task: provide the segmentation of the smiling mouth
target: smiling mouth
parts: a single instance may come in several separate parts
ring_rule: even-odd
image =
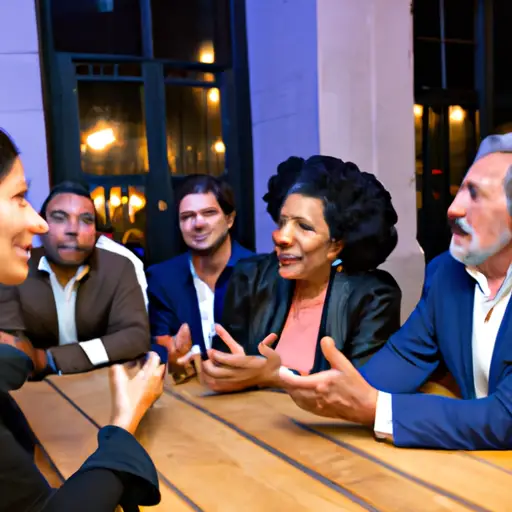
[[[29,258],[30,260],[32,246],[30,245],[15,245],[15,248],[17,252],[20,256],[22,256],[28,260]]]
[[[291,265],[298,262],[302,260],[302,258],[298,256],[287,254],[279,254],[278,257],[279,263],[283,266]]]
[[[462,236],[468,236],[472,233],[470,233],[463,228],[458,221],[459,220],[455,220],[451,222],[450,221],[450,225],[451,231],[453,235]]]
[[[68,251],[79,252],[83,252],[81,248],[77,246],[67,245],[60,245],[62,246],[58,246],[58,250],[61,251]]]

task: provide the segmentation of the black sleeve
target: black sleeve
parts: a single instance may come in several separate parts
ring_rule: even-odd
[[[379,281],[371,282],[370,286],[362,287],[358,290],[351,299],[352,304],[351,311],[353,312],[351,320],[352,328],[344,350],[345,354],[356,367],[360,367],[374,355],[400,327],[401,290],[392,278]]]
[[[250,345],[250,327],[251,315],[250,311],[251,295],[251,275],[246,270],[252,268],[244,262],[236,265],[228,284],[224,300],[222,319],[222,325],[239,344],[247,350]],[[230,351],[223,341],[216,335],[212,341],[212,348],[225,352]]]

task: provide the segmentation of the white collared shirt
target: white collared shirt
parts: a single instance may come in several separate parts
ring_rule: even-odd
[[[146,307],[148,306],[147,287],[147,282],[143,262],[131,251],[121,244],[118,243],[104,235],[101,235],[96,242],[96,247],[119,254],[129,259],[134,264],[137,280],[142,290]]]
[[[475,280],[472,339],[472,353],[475,394],[477,398],[485,398],[488,394],[488,390],[490,367],[498,332],[511,296],[512,286],[512,266],[511,266],[503,283],[495,297],[491,299],[489,286],[486,277],[475,268],[466,268],[466,270]],[[377,401],[374,431],[380,434],[393,435],[392,408],[392,394],[379,391]]]
[[[207,349],[210,349],[212,344],[212,340],[215,335],[215,324],[214,311],[215,293],[205,282],[201,280],[197,273],[193,264],[192,259],[190,259],[190,270],[192,275],[198,301],[204,342]]]
[[[40,260],[37,269],[48,273],[56,307],[58,321],[59,339],[59,346],[65,345],[78,342],[86,354],[92,364],[96,366],[110,362],[109,358],[103,343],[100,338],[82,342],[78,341],[78,337],[76,323],[76,309],[77,291],[81,280],[89,271],[89,266],[85,265],[80,266],[72,279],[71,279],[64,288],[59,282],[46,257],[44,255]]]

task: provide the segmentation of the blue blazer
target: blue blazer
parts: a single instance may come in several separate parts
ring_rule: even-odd
[[[466,271],[464,265],[452,258],[449,253],[443,253],[428,265],[423,296],[405,324],[361,370],[368,382],[376,388],[393,394],[393,435],[396,446],[471,450],[512,449],[512,300],[508,305],[497,337],[489,374],[489,393],[486,398],[476,399],[474,386],[472,356],[472,330],[475,281]],[[440,362],[444,362],[459,386],[463,400],[432,395],[418,394],[417,391],[436,369]]]
[[[153,336],[176,334],[182,324],[186,323],[190,326],[193,345],[199,345],[203,354],[206,350],[201,323],[199,304],[190,269],[190,253],[188,252],[147,268],[148,292],[148,306],[151,334]],[[221,322],[225,292],[235,264],[241,259],[253,256],[252,252],[244,248],[236,242],[232,240],[232,251],[230,259],[226,267],[219,277],[215,288],[214,317],[216,322]]]

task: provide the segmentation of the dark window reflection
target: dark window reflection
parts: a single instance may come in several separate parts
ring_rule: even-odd
[[[154,51],[155,57],[171,59],[183,61],[228,64],[229,56],[229,42],[230,38],[229,29],[228,4],[227,0],[151,0]]]
[[[510,21],[512,18],[512,2],[509,0],[494,0],[494,7],[493,31],[494,41],[494,60],[495,82],[495,90],[499,92],[509,93],[512,89],[512,75],[509,70],[510,52]]]
[[[475,49],[472,44],[446,43],[446,56],[447,84],[448,88],[455,89],[471,90],[474,89],[474,55]]]
[[[59,51],[81,53],[116,54],[141,55],[141,24],[139,0],[51,0],[51,7],[52,27],[55,49]]]
[[[78,82],[78,97],[80,121],[82,170],[87,173],[98,175],[128,175],[148,172],[148,163],[147,142],[145,124],[143,113],[143,86],[137,83],[121,82],[87,82]]]
[[[444,0],[445,18],[445,37],[449,39],[458,39],[462,40],[473,41],[474,35],[474,10],[474,2],[466,0]],[[435,3],[440,3],[436,1]]]
[[[441,87],[441,72],[442,68],[441,63],[441,46],[439,42],[436,42],[416,40],[414,43],[414,65],[415,87]]]
[[[220,175],[224,171],[226,147],[223,140],[219,89],[168,85],[166,89],[167,150],[169,167],[172,174],[183,175],[198,173]]]
[[[413,5],[414,17],[413,15],[414,33],[414,37],[429,37],[440,38],[440,23],[439,0],[414,0]]]

